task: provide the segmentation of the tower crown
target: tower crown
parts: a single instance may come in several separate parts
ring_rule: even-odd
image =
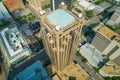
[[[48,23],[55,27],[56,30],[59,30],[64,27],[68,25],[73,23],[75,21],[75,17],[66,11],[62,9],[58,9],[54,11],[53,12],[48,14],[46,18],[47,20],[47,22],[50,22]]]

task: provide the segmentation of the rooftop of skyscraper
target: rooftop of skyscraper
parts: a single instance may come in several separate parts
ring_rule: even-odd
[[[59,9],[57,10],[56,10],[51,13],[47,15],[47,19],[49,20],[52,25],[57,26],[60,28],[61,28],[73,22],[75,19],[73,16],[64,10],[63,9]]]

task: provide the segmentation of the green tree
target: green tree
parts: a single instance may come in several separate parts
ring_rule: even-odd
[[[31,16],[30,15],[28,19],[30,20],[28,21],[32,21],[35,20],[36,16],[32,15]]]
[[[95,4],[99,5],[100,4],[104,2],[106,0],[98,0]]]
[[[108,80],[120,80],[120,77],[106,77],[103,79]]]
[[[43,43],[41,38],[37,38],[37,39],[40,44],[42,50],[44,47]]]
[[[99,68],[95,68],[95,73],[98,74],[99,74]]]
[[[76,54],[76,56],[80,57],[81,55],[79,51],[77,51]]]
[[[87,10],[86,13],[87,17],[91,18],[92,16],[93,18],[93,12],[94,14],[93,10]]]

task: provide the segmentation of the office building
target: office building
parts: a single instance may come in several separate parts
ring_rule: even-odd
[[[9,26],[5,28],[0,31],[0,46],[2,53],[4,59],[6,63],[6,67],[11,67],[9,66],[14,65],[18,63],[22,60],[26,58],[27,57],[32,53],[27,44],[27,42],[24,37],[23,37],[21,33],[18,29],[16,24],[13,24],[9,25]]]
[[[85,57],[88,61],[89,64],[90,62],[91,66],[92,66],[96,68],[98,68],[104,65],[104,64],[107,60],[103,57],[100,51],[90,44],[88,43],[87,43],[81,47],[80,50],[81,55]]]
[[[120,14],[119,16],[120,12],[120,9],[118,7],[118,10],[117,8],[111,17],[107,22],[106,24],[114,27],[118,27],[120,24]]]
[[[119,53],[120,51],[120,35],[114,32],[108,28],[103,25],[102,24],[101,28],[99,28],[97,33],[94,38],[91,44],[97,49],[101,52],[102,52],[103,55],[107,55],[105,56],[107,57],[112,60],[113,60],[118,56],[120,55]]]
[[[102,76],[107,77],[119,77],[120,75],[120,65],[119,65],[113,61],[111,61],[111,60],[107,62],[99,71]]]
[[[51,10],[53,10],[58,9],[60,4],[64,2],[67,6],[67,9],[71,11],[72,9],[72,0],[51,0]]]
[[[42,11],[45,6],[49,6],[50,4],[50,0],[27,0],[30,6],[35,9],[35,10],[39,12],[41,9]]]
[[[55,74],[52,78],[52,80],[92,80],[92,79],[89,75],[79,64],[73,64],[75,63],[72,64],[66,67],[68,68],[64,69],[64,70],[61,74],[57,75],[59,74]]]
[[[3,2],[9,11],[12,13],[16,12],[16,11],[25,9],[25,7],[22,0],[3,0]]]
[[[11,17],[5,6],[4,6],[2,2],[0,2],[0,21],[3,20],[7,20],[11,18]]]
[[[16,75],[14,79],[15,80],[50,80],[50,78],[49,78],[47,73],[43,66],[42,65],[42,64],[39,60],[37,61],[23,70]]]
[[[83,17],[79,18],[75,16],[67,10],[62,9],[58,9],[48,14],[42,15],[41,16],[41,34],[43,43],[46,51],[52,63],[53,68],[58,71],[61,71],[67,66],[73,62],[73,59],[76,53],[79,42],[79,41],[81,34],[81,30],[83,21]]]

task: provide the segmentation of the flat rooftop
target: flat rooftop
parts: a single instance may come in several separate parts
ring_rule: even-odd
[[[104,26],[102,27],[97,31],[106,37],[111,40],[117,40],[115,41],[120,42],[120,35],[114,32],[110,29],[107,27]]]
[[[111,75],[119,75],[120,77],[120,66],[118,65],[113,61],[108,61],[110,62],[107,62],[105,66],[104,66],[100,69],[105,72],[104,73]]]
[[[94,67],[98,68],[98,67],[101,67],[103,65],[102,63],[105,63],[103,62],[104,58],[102,57],[102,53],[96,49],[94,46],[92,46],[91,44],[86,44],[85,45],[81,47],[80,52],[82,56],[84,56],[85,58],[87,58],[88,61],[89,61],[89,62],[92,66],[94,66]],[[102,62],[102,63],[101,63]]]
[[[79,5],[85,9],[92,10],[97,6],[85,0],[80,0],[79,3]]]
[[[61,79],[64,80],[68,80],[70,78],[68,77],[73,77],[77,79],[75,80],[92,80],[86,71],[83,69],[82,68],[79,64],[72,64],[68,66],[67,67],[60,75]]]
[[[59,26],[61,28],[73,22],[75,19],[73,16],[64,10],[60,9],[57,9],[59,10],[56,10],[51,13],[47,15],[47,19],[51,22],[50,23],[56,26]]]
[[[16,25],[14,24],[13,24],[11,25],[10,26],[5,28],[1,31],[1,35],[4,42],[4,44],[6,47],[8,51],[8,55],[9,57],[13,57],[13,56],[18,54],[24,50],[23,46],[21,45],[25,43],[25,39],[23,37],[20,33]]]
[[[30,66],[21,72],[16,75],[16,78],[20,80],[46,80],[44,79],[48,76],[47,73],[42,65],[40,61],[37,61]],[[49,80],[48,78],[47,80]]]
[[[0,19],[6,19],[11,18],[10,14],[9,13],[1,1],[0,3]]]

